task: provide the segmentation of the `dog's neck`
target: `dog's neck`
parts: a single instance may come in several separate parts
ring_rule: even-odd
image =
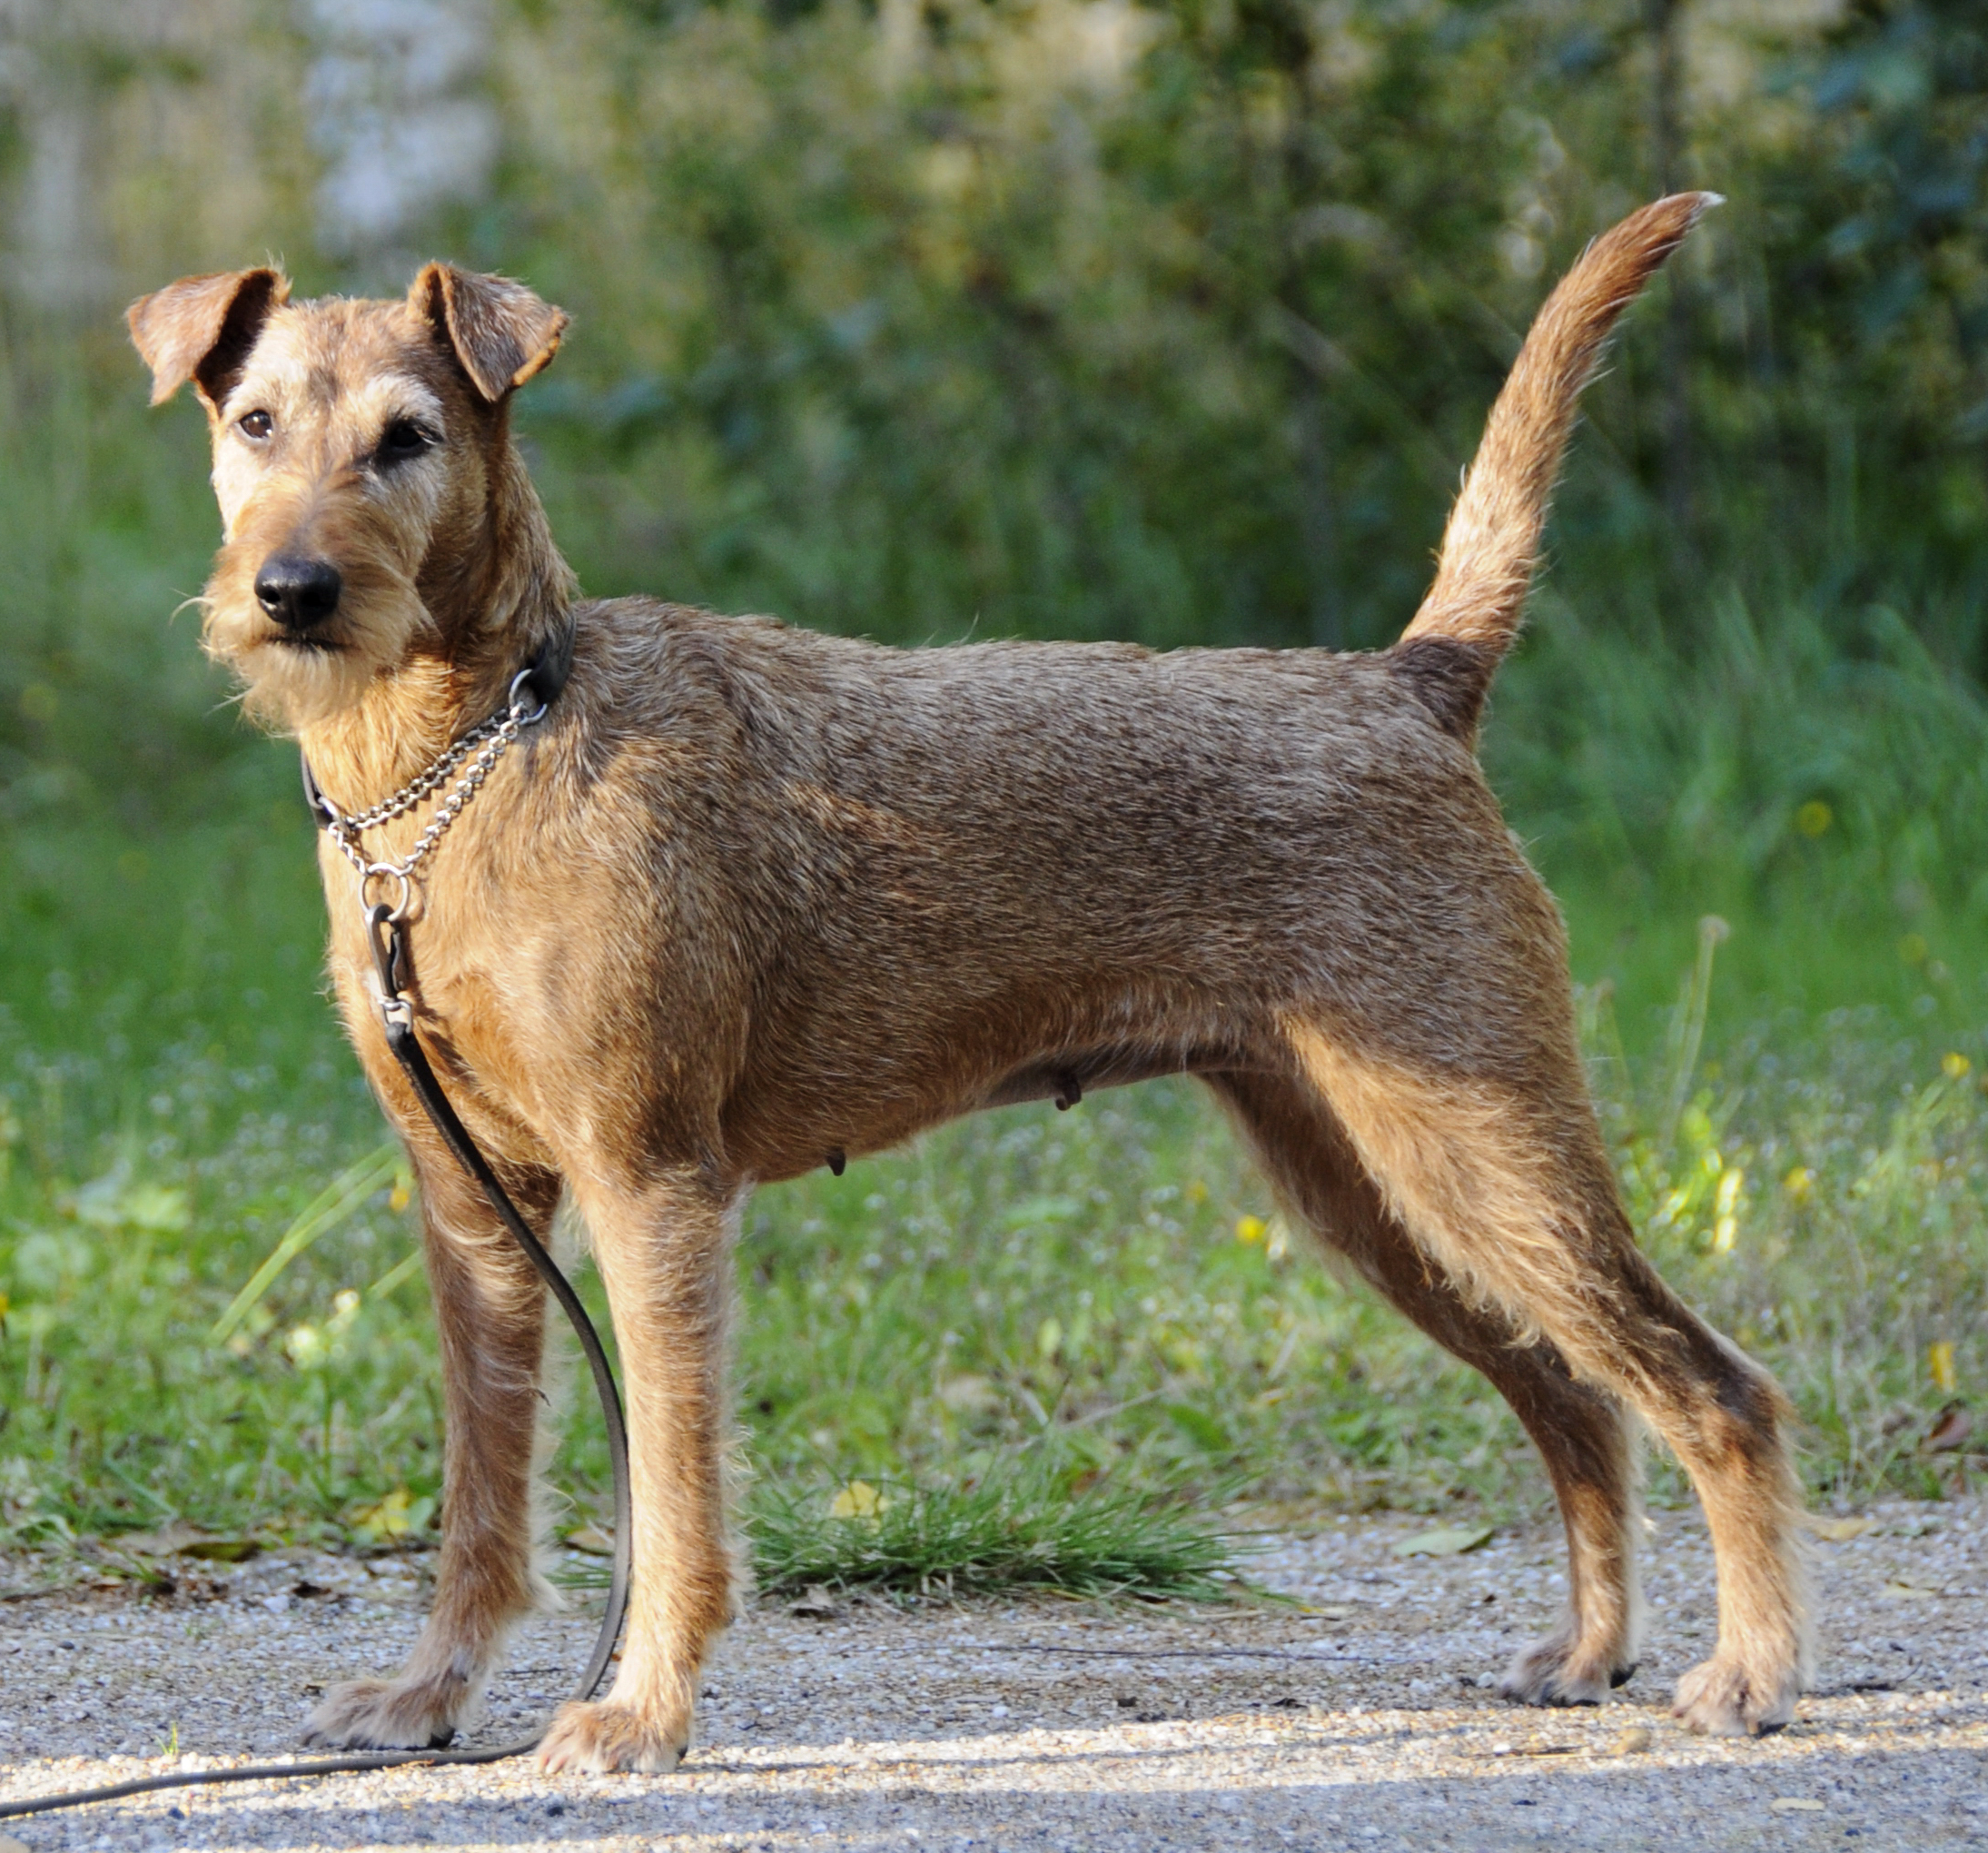
[[[356,811],[371,806],[406,784],[454,741],[500,709],[513,679],[561,629],[578,592],[574,576],[555,545],[543,508],[508,436],[500,433],[490,454],[490,488],[480,532],[452,558],[430,562],[421,575],[421,593],[434,621],[432,632],[394,667],[373,677],[358,703],[298,728],[299,741],[321,787],[341,808]]]

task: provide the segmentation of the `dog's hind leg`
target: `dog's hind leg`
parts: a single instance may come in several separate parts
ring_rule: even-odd
[[[608,1295],[626,1386],[633,1502],[633,1580],[628,1624],[617,1678],[605,1699],[563,1707],[539,1749],[541,1765],[554,1770],[668,1772],[688,1745],[703,1662],[732,1617],[738,1580],[726,1523],[726,1457],[729,1422],[726,1383],[732,1285],[730,1259],[745,1192],[715,1192],[697,1175],[680,1172],[638,1184],[575,1175],[573,1186]]]
[[[545,1313],[544,1291],[535,1273],[473,1185],[424,1122],[401,1115],[420,1181],[427,1265],[440,1339],[445,1396],[445,1442],[440,1551],[431,1611],[407,1664],[393,1680],[352,1681],[331,1689],[306,1725],[308,1743],[350,1748],[424,1747],[447,1741],[475,1709],[509,1626],[542,1597],[532,1573],[531,1490]],[[544,1169],[502,1166],[505,1186],[542,1239],[548,1234],[559,1194],[558,1175]]]
[[[1211,1077],[1284,1201],[1323,1241],[1438,1343],[1482,1373],[1510,1404],[1542,1454],[1563,1517],[1569,1558],[1568,1611],[1556,1632],[1518,1656],[1501,1684],[1507,1696],[1536,1704],[1595,1702],[1633,1672],[1641,1618],[1632,1548],[1637,1507],[1637,1457],[1619,1403],[1604,1390],[1577,1379],[1550,1343],[1520,1335],[1509,1320],[1466,1297],[1392,1216],[1333,1114],[1311,1089],[1285,1077],[1250,1074]]]
[[[1482,996],[1448,1020],[1466,1042],[1480,1024],[1486,1049],[1449,1050],[1443,1058],[1374,1054],[1324,1026],[1295,1019],[1286,1026],[1302,1073],[1331,1104],[1362,1165],[1416,1246],[1477,1303],[1501,1313],[1518,1332],[1547,1339],[1576,1376],[1633,1407],[1678,1458],[1696,1486],[1712,1536],[1718,1571],[1720,1630],[1715,1656],[1679,1681],[1675,1709],[1694,1729],[1728,1736],[1777,1729],[1788,1722],[1808,1672],[1808,1642],[1795,1530],[1801,1501],[1784,1436],[1788,1407],[1772,1379],[1685,1307],[1637,1248],[1589,1104],[1568,1015],[1538,992],[1518,1001]],[[1490,1046],[1512,1024],[1525,1025],[1525,1038]]]

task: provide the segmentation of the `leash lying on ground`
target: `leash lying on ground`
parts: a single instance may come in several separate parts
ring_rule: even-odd
[[[565,684],[573,638],[569,628],[513,680],[505,709],[458,741],[399,793],[366,813],[348,818],[324,797],[305,762],[302,779],[315,822],[333,837],[358,873],[361,904],[380,982],[380,1006],[388,1044],[432,1125],[559,1303],[586,1356],[604,1417],[613,1476],[615,1551],[606,1610],[591,1655],[573,1696],[582,1701],[593,1696],[615,1651],[628,1601],[631,1512],[626,1426],[615,1375],[597,1332],[570,1283],[524,1219],[444,1094],[414,1030],[405,917],[414,867],[430,851],[522,728],[539,723]],[[543,1733],[510,1744],[488,1749],[389,1750],[167,1775],[0,1803],[0,1818],[26,1816],[170,1789],[367,1771],[410,1765],[487,1764],[530,1753]],[[407,857],[399,865],[367,860],[360,841],[364,830],[410,811],[441,786],[480,747]],[[369,899],[372,885],[391,878],[401,884],[394,906]]]

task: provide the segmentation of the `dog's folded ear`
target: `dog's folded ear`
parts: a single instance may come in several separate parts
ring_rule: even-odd
[[[210,409],[219,409],[271,311],[288,300],[289,280],[273,268],[188,276],[137,301],[127,310],[126,320],[133,342],[153,375],[152,403],[160,404],[190,379]]]
[[[483,399],[494,404],[541,371],[553,359],[569,319],[564,311],[549,304],[522,284],[496,275],[465,272],[445,263],[432,263],[424,267],[410,292],[409,303],[450,343],[470,380]]]

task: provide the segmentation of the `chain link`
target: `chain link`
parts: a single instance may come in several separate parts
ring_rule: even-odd
[[[356,872],[361,912],[371,911],[374,883],[396,881],[400,888],[387,917],[396,922],[403,918],[412,897],[415,871],[447,832],[523,728],[541,721],[547,710],[545,703],[529,710],[519,693],[529,677],[529,669],[514,679],[506,708],[459,738],[406,786],[364,812],[342,815],[322,796],[327,831]],[[369,859],[361,841],[365,833],[411,812],[447,783],[468,758],[469,764],[401,862]]]

